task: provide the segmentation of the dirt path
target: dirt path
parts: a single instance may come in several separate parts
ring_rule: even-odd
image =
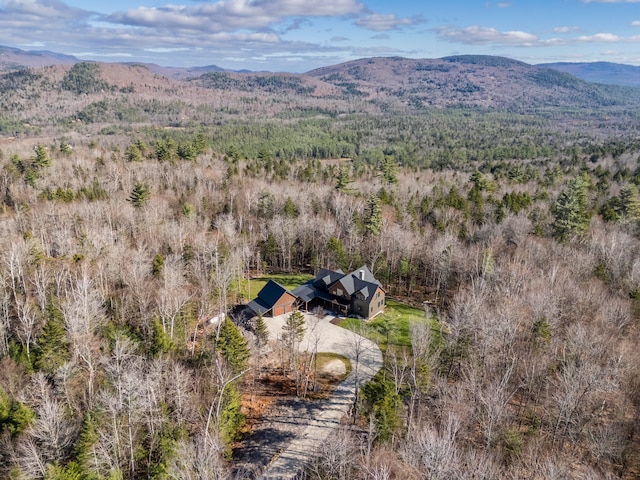
[[[282,399],[270,408],[270,412],[246,440],[240,457],[236,459],[236,478],[273,480],[278,479],[293,479],[313,457],[317,448],[339,424],[352,407],[355,397],[356,381],[361,384],[369,380],[382,366],[382,354],[374,343],[338,326],[331,324],[332,317],[328,316],[320,319],[307,314],[307,331],[300,349],[311,351],[317,344],[317,351],[335,353],[345,356],[351,361],[352,369],[350,376],[337,385],[330,398],[318,401]],[[278,340],[286,317],[282,316],[266,320],[273,340]]]

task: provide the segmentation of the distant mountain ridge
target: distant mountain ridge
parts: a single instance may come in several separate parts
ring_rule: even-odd
[[[578,63],[568,62],[563,62],[559,63],[552,63],[540,64],[537,66],[549,68],[570,74],[576,77],[590,82],[614,85],[640,87],[640,67],[636,66],[606,62],[582,62]]]
[[[521,61],[503,57],[480,55],[459,55],[436,59],[401,59],[406,62],[438,63],[442,65],[448,63],[456,64],[473,65],[480,69],[499,68],[511,69],[526,68],[545,68],[571,75],[576,78],[589,82],[610,85],[640,87],[640,67],[630,65],[607,62],[562,62],[531,65]],[[24,50],[17,48],[0,45],[0,71],[24,68],[36,68],[52,65],[72,65],[79,62],[85,61],[74,56],[43,50]],[[248,70],[235,71],[225,69],[213,64],[204,66],[178,67],[163,66],[151,63],[129,62],[125,65],[142,65],[148,68],[153,73],[177,80],[193,78],[214,72],[255,73]],[[372,60],[367,58],[341,64],[325,66],[306,73],[311,76],[316,76],[318,72],[330,72],[343,65],[355,65]],[[381,57],[381,61],[385,58],[397,61],[402,58],[398,57]]]
[[[43,50],[24,50],[17,48],[0,45],[0,71],[5,70],[14,70],[24,68],[38,68],[53,65],[72,65],[86,60],[80,59],[74,56]],[[200,76],[205,73],[214,72],[222,72],[226,70],[216,65],[199,66],[191,67],[167,67],[149,63],[135,62],[124,62],[125,65],[142,65],[146,67],[154,73],[165,76],[169,78],[182,79]]]
[[[74,57],[63,57],[57,62],[69,62],[43,68],[7,67],[0,74],[0,102],[11,106],[10,132],[19,132],[26,125],[44,121],[47,114],[55,124],[62,116],[68,123],[103,124],[127,119],[147,124],[162,122],[174,126],[195,118],[199,122],[211,112],[226,111],[248,118],[258,116],[335,116],[344,113],[390,116],[420,114],[438,109],[462,109],[483,112],[499,111],[530,115],[544,114],[545,118],[579,112],[584,117],[619,118],[640,108],[640,88],[591,83],[564,72],[503,57],[475,55],[460,55],[436,59],[411,59],[400,57],[382,57],[366,58],[320,68],[302,74],[259,72],[242,73],[225,71],[214,65],[180,69],[148,64],[83,62]],[[42,63],[55,61],[53,54],[31,54],[12,49],[2,49],[3,58],[36,59]],[[58,107],[44,111],[36,98],[46,98],[46,104]]]
[[[398,57],[367,58],[312,70],[305,74],[340,88],[344,94],[368,99],[374,102],[401,103],[410,108],[453,107],[459,106],[507,109],[517,111],[526,111],[542,108],[599,108],[605,106],[640,104],[640,89],[625,87],[594,84],[557,70],[538,66],[503,57],[475,55],[460,55],[438,59],[410,59]]]
[[[27,51],[16,48],[4,46],[0,46],[0,70],[10,70],[22,68],[37,68],[52,65],[71,65],[81,61],[77,57],[44,50]]]

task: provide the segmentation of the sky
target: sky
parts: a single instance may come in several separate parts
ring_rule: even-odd
[[[0,0],[0,45],[29,50],[45,50],[77,56],[81,59],[114,62],[142,62],[177,67],[216,65],[229,69],[305,72],[315,68],[365,57],[398,56],[413,58],[434,58],[462,54],[481,54],[505,56],[533,64],[564,61],[575,62],[604,61],[640,65],[640,0],[511,0],[498,2],[479,0],[177,0],[152,0]]]

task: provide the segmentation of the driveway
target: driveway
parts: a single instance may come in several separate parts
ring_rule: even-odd
[[[356,382],[361,385],[371,379],[382,367],[382,354],[375,343],[350,331],[332,324],[334,317],[329,315],[319,318],[310,314],[305,314],[306,326],[305,336],[300,345],[301,350],[313,351],[316,345],[318,352],[329,352],[343,355],[351,361],[352,373],[336,387],[331,397],[320,402],[318,412],[299,436],[291,440],[287,448],[265,468],[261,478],[265,480],[286,479],[294,479],[313,457],[319,445],[339,426],[341,421],[349,412],[355,400]],[[264,318],[269,329],[271,341],[282,337],[282,328],[288,315],[284,315],[272,318]]]

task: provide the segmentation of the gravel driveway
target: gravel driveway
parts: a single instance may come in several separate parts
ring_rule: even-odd
[[[264,469],[259,478],[266,480],[285,479],[293,479],[311,459],[318,447],[332,432],[352,407],[355,398],[356,380],[361,385],[374,376],[382,367],[382,355],[376,344],[350,331],[332,324],[334,317],[328,315],[322,318],[305,313],[306,327],[305,337],[301,343],[300,350],[313,351],[317,343],[317,352],[330,352],[348,357],[352,365],[352,372],[344,381],[337,385],[331,397],[307,406],[312,414],[300,416],[305,422],[297,428],[294,435],[281,445],[271,461]],[[264,319],[270,331],[270,338],[277,341],[281,337],[286,315]]]

